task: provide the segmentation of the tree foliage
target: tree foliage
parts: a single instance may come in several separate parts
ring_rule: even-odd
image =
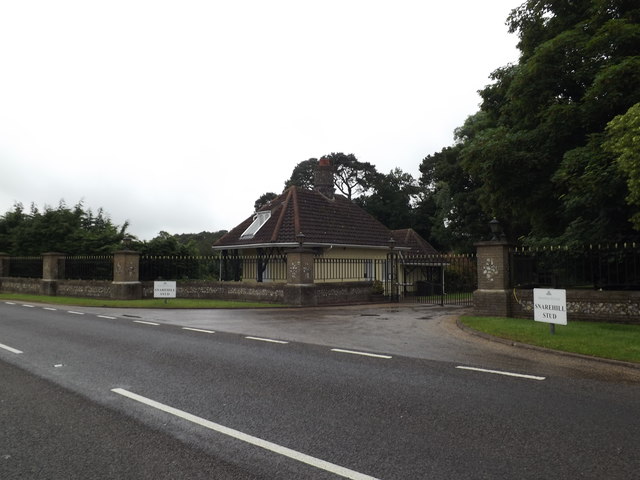
[[[628,174],[619,164],[619,152],[605,146],[607,124],[640,101],[640,8],[635,0],[529,0],[513,11],[508,19],[509,30],[519,36],[520,61],[516,64],[498,68],[491,76],[492,83],[480,91],[482,101],[479,112],[471,116],[456,132],[456,146],[423,159],[421,183],[426,196],[434,196],[437,207],[433,232],[454,244],[462,233],[475,235],[478,229],[477,220],[498,217],[511,238],[526,237],[536,239],[553,238],[562,242],[617,241],[636,237],[629,220],[635,213],[624,197],[630,198]]]
[[[43,253],[55,251],[73,255],[98,255],[111,253],[120,247],[129,224],[118,226],[112,223],[108,215],[100,208],[95,214],[89,209],[85,209],[81,201],[73,208],[68,208],[64,201],[61,201],[56,209],[46,205],[41,211],[35,204],[31,205],[30,211],[26,212],[22,204],[16,203],[12,209],[0,217],[0,250],[14,256],[37,256]]]
[[[367,162],[362,162],[357,159],[354,154],[332,153],[321,157],[328,159],[334,167],[334,186],[339,192],[349,199],[353,199],[371,192],[377,177],[378,173],[374,165]],[[313,189],[314,185],[314,171],[318,163],[318,159],[314,158],[310,158],[297,164],[292,172],[291,176],[285,183],[285,189],[293,185],[308,189]]]
[[[267,192],[263,194],[254,202],[254,210],[257,211],[261,208],[266,205],[278,196],[276,193],[272,192]]]
[[[350,200],[362,195],[369,193],[378,179],[378,173],[374,165],[368,162],[362,162],[357,159],[354,154],[332,153],[323,157],[328,159],[335,168],[335,187],[345,196]]]
[[[415,222],[414,209],[419,191],[417,183],[410,174],[396,168],[386,175],[378,174],[371,187],[372,193],[366,196],[360,197],[355,201],[369,213],[390,229],[399,229],[413,227]]]
[[[623,115],[617,116],[608,124],[607,131],[608,139],[605,143],[605,148],[616,155],[617,165],[626,177],[628,191],[627,202],[635,211],[632,217],[632,221],[636,230],[640,230],[640,115],[640,103],[636,103]]]
[[[300,162],[295,166],[290,178],[285,183],[285,189],[295,185],[296,186],[307,189],[312,189],[314,184],[314,170],[317,165],[318,161],[315,157],[310,159]]]

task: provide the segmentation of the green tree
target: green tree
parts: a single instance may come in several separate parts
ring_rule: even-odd
[[[421,198],[417,208],[417,225],[430,225],[430,229],[424,238],[429,238],[439,249],[464,253],[473,251],[473,243],[484,236],[487,230],[487,224],[490,219],[483,211],[478,200],[480,186],[462,167],[460,156],[462,145],[458,144],[426,157],[420,165],[421,176],[420,180]]]
[[[378,174],[376,167],[367,162],[361,162],[352,154],[336,153],[332,153],[321,157],[329,159],[334,168],[335,173],[334,178],[334,185],[336,189],[350,200],[369,193],[373,190]],[[313,189],[314,185],[314,171],[318,163],[317,158],[311,158],[297,164],[292,172],[291,176],[285,183],[285,189],[293,185],[308,189]]]
[[[318,161],[315,157],[310,159],[300,162],[295,166],[290,178],[285,183],[285,189],[295,185],[296,186],[307,189],[312,189],[314,184],[314,171],[317,165]]]
[[[636,103],[623,115],[616,116],[608,125],[606,131],[608,139],[605,143],[605,148],[617,156],[616,161],[619,168],[625,175],[629,193],[626,199],[628,203],[635,211],[632,215],[631,220],[636,230],[640,230],[640,187],[640,103]]]
[[[378,173],[374,165],[368,162],[361,162],[352,154],[336,153],[332,153],[323,157],[329,159],[334,167],[335,171],[335,187],[345,196],[351,200],[361,195],[365,195],[373,189],[375,183],[378,179]]]
[[[386,175],[379,174],[373,184],[373,191],[370,195],[357,198],[356,203],[360,204],[366,211],[390,229],[398,229],[414,227],[415,222],[414,209],[418,199],[419,189],[417,183],[410,174],[396,168]]]
[[[81,201],[72,209],[66,206],[65,201],[61,201],[56,209],[46,205],[42,211],[33,203],[29,213],[25,213],[22,204],[15,204],[13,210],[0,217],[0,248],[15,256],[36,256],[46,252],[57,251],[72,255],[98,255],[111,253],[119,247],[125,236],[128,223],[121,226],[114,225],[101,208],[95,216],[91,210],[85,210]]]
[[[615,167],[615,156],[604,147],[606,125],[616,116],[624,113],[640,100],[640,9],[634,0],[529,0],[512,12],[508,20],[509,30],[519,36],[520,59],[518,63],[497,69],[491,76],[492,83],[480,91],[482,101],[479,112],[472,116],[456,132],[458,153],[452,166],[461,169],[468,182],[438,184],[439,174],[430,195],[440,195],[438,216],[463,224],[470,233],[473,229],[465,218],[457,218],[463,212],[448,205],[446,200],[460,193],[475,198],[484,217],[498,216],[511,237],[552,238],[565,242],[614,241],[635,238],[628,220],[633,213],[623,198],[629,194],[624,170]]]
[[[257,211],[261,208],[266,205],[278,196],[276,193],[272,192],[267,192],[263,194],[254,202],[254,210]]]

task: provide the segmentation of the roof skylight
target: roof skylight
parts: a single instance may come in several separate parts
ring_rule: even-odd
[[[248,239],[252,238],[269,219],[272,211],[268,210],[264,211],[257,212],[251,225],[241,234],[240,239]]]

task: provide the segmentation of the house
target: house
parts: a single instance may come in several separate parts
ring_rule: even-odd
[[[287,251],[302,247],[315,253],[314,282],[359,281],[388,280],[391,275],[388,259],[391,253],[395,255],[438,254],[431,245],[411,229],[394,231],[390,230],[360,207],[343,196],[335,194],[333,183],[333,168],[327,159],[321,159],[315,171],[313,190],[292,186],[219,239],[213,247],[231,262],[237,257],[236,265],[229,269],[236,280],[259,282],[284,280],[280,271]],[[408,283],[403,277],[400,281]]]

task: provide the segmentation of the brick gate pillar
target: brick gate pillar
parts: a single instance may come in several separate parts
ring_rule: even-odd
[[[64,279],[65,273],[65,254],[57,252],[48,252],[42,254],[42,269],[43,267],[40,291],[42,295],[53,296],[57,295],[58,280]]]
[[[287,253],[287,284],[284,288],[284,300],[285,304],[302,306],[317,305],[316,289],[314,282],[314,251],[303,248],[298,248]]]
[[[497,316],[506,317],[511,315],[509,256],[509,251],[512,245],[503,239],[475,243],[477,257],[478,289],[473,293],[474,313],[481,316]]]
[[[139,279],[139,267],[140,253],[132,250],[122,250],[114,253],[114,260],[113,279],[111,293],[111,298],[121,300],[136,300],[142,298],[142,285]]]

